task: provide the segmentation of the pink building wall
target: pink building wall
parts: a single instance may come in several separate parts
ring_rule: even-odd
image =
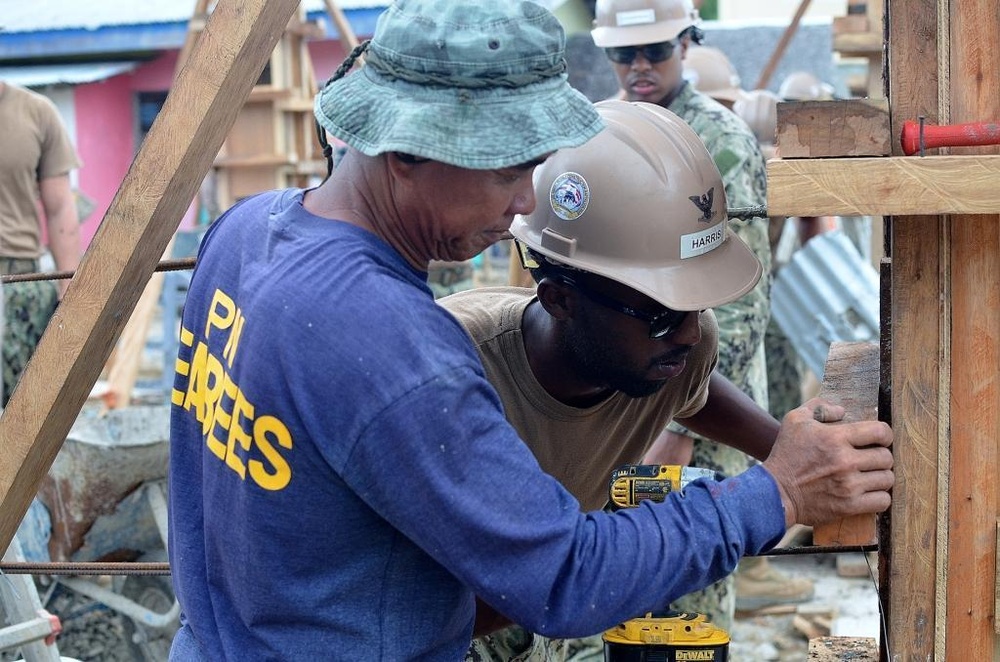
[[[132,71],[99,82],[77,85],[74,92],[77,149],[84,166],[79,171],[79,189],[94,201],[96,207],[81,226],[81,242],[85,248],[89,244],[116,194],[139,148],[138,137],[137,95],[141,92],[163,92],[170,89],[178,51],[170,51],[149,62],[142,64]],[[319,85],[328,79],[343,60],[346,54],[338,41],[324,41],[310,42],[309,48]],[[195,206],[191,205],[180,224],[181,229],[193,227],[195,222]]]
[[[75,89],[74,97],[76,124],[77,149],[84,166],[79,171],[79,189],[94,201],[95,209],[83,223],[81,230],[81,241],[84,246],[88,245],[120,185],[133,157],[134,141],[134,110],[128,75],[119,75],[100,82],[78,85]]]
[[[169,89],[177,56],[175,52],[169,52],[152,61],[141,65],[131,72],[97,82],[77,85],[74,89],[77,149],[84,166],[79,170],[79,186],[81,191],[94,201],[95,209],[81,224],[81,242],[84,247],[88,246],[115,196],[139,148],[136,94],[140,92],[161,92]],[[193,209],[189,209],[181,223],[181,227],[191,227],[193,223]]]

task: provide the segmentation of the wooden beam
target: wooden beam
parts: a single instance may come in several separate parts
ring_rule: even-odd
[[[879,376],[879,344],[872,342],[833,342],[830,347],[825,367],[820,396],[845,408],[845,423],[877,419]],[[822,546],[841,545],[867,545],[876,543],[876,517],[871,515],[849,517],[815,526],[813,534],[814,544]]]
[[[777,108],[776,146],[781,159],[798,158],[884,156],[891,154],[892,140],[889,128],[888,101],[857,99],[850,100],[778,102]]]
[[[949,511],[947,520],[948,542],[946,627],[948,636],[945,659],[997,660],[1000,643],[994,629],[996,537],[995,528],[998,512],[1000,457],[1000,294],[995,283],[1000,264],[1000,216],[955,216],[951,229],[951,351]],[[948,67],[950,124],[993,120],[1000,116],[1000,59],[995,52],[1000,26],[996,0],[948,0],[950,44],[939,65]],[[956,154],[1000,154],[1000,146],[953,149]]]
[[[769,216],[779,216],[960,214],[996,214],[1000,209],[1000,156],[935,156],[926,157],[851,158],[794,160],[772,159],[767,164]]]
[[[300,0],[220,0],[116,195],[1,418],[0,427],[0,546],[6,548],[97,378],[155,266],[168,243],[279,37]]]
[[[101,396],[106,408],[112,409],[127,406],[131,403],[133,389],[137,378],[151,323],[159,302],[164,280],[162,274],[153,272],[106,366],[107,380],[106,390]],[[178,54],[173,75],[174,82],[186,63],[207,19],[208,0],[196,0],[183,45]],[[173,237],[164,252],[163,259],[170,259],[173,243]]]
[[[892,352],[891,391],[896,481],[889,516],[889,532],[880,545],[880,575],[888,579],[880,584],[887,634],[885,659],[902,662],[944,660],[943,651],[936,653],[939,624],[935,613],[938,594],[938,559],[947,540],[939,538],[938,509],[947,476],[947,456],[938,455],[948,444],[938,444],[948,425],[947,399],[949,338],[946,307],[948,284],[946,264],[948,252],[947,221],[917,211],[918,215],[888,219],[892,262],[891,341]],[[892,134],[899,135],[903,120],[924,115],[929,122],[947,122],[939,108],[938,42],[940,35],[938,0],[888,0],[888,93]],[[902,154],[899,146],[894,144],[894,154]]]
[[[341,38],[345,42],[348,51],[351,51],[359,45],[359,43],[348,21],[340,8],[334,0],[324,0],[324,4],[327,12],[334,24]]]

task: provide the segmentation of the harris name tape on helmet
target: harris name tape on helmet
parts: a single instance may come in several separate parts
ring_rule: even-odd
[[[700,23],[699,13],[690,0],[596,0],[594,27],[591,34],[596,46],[603,48],[630,46],[662,42],[676,39],[686,30]]]
[[[558,151],[536,168],[534,181],[538,203],[531,215],[515,217],[510,230],[514,237],[536,253],[559,264],[597,274],[629,286],[673,310],[701,310],[734,301],[752,289],[762,275],[762,267],[750,248],[729,229],[725,192],[718,169],[698,135],[675,114],[655,104],[610,100],[594,104],[605,124],[605,130],[580,147]]]
[[[837,229],[812,238],[778,271],[771,290],[772,315],[808,368],[822,381],[830,345],[836,341],[879,341],[879,278],[873,266],[863,259],[845,234]]]

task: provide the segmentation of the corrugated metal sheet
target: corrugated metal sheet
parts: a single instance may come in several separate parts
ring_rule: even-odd
[[[137,66],[137,62],[115,62],[107,63],[60,64],[17,67],[0,67],[0,79],[24,87],[36,87],[60,84],[76,84],[100,81],[122,73],[130,71]]]
[[[772,314],[806,365],[821,380],[830,345],[834,341],[879,341],[879,281],[877,272],[870,264],[862,259],[845,234],[838,230],[822,234],[812,239],[801,249],[794,253],[789,262],[780,269],[772,287]]]
[[[189,20],[195,6],[195,0],[98,0],[94,2],[81,2],[77,0],[34,0],[27,2],[16,2],[8,0],[4,3],[0,23],[7,32],[44,31],[82,28],[91,29],[116,25],[138,25]],[[388,6],[390,2],[373,0],[338,0],[337,4],[342,10],[379,8]],[[324,0],[303,0],[302,4],[307,12],[325,11]]]

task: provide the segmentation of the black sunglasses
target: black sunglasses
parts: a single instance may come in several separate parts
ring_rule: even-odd
[[[649,323],[649,337],[653,339],[660,339],[677,332],[690,314],[699,313],[702,311],[677,311],[668,308],[661,312],[654,315],[636,309],[613,298],[595,291],[583,286],[572,278],[560,274],[560,279],[594,302],[615,311]]]
[[[607,57],[613,62],[620,64],[631,64],[640,52],[649,63],[657,63],[670,59],[678,45],[678,41],[665,41],[639,46],[609,47],[605,49]]]

